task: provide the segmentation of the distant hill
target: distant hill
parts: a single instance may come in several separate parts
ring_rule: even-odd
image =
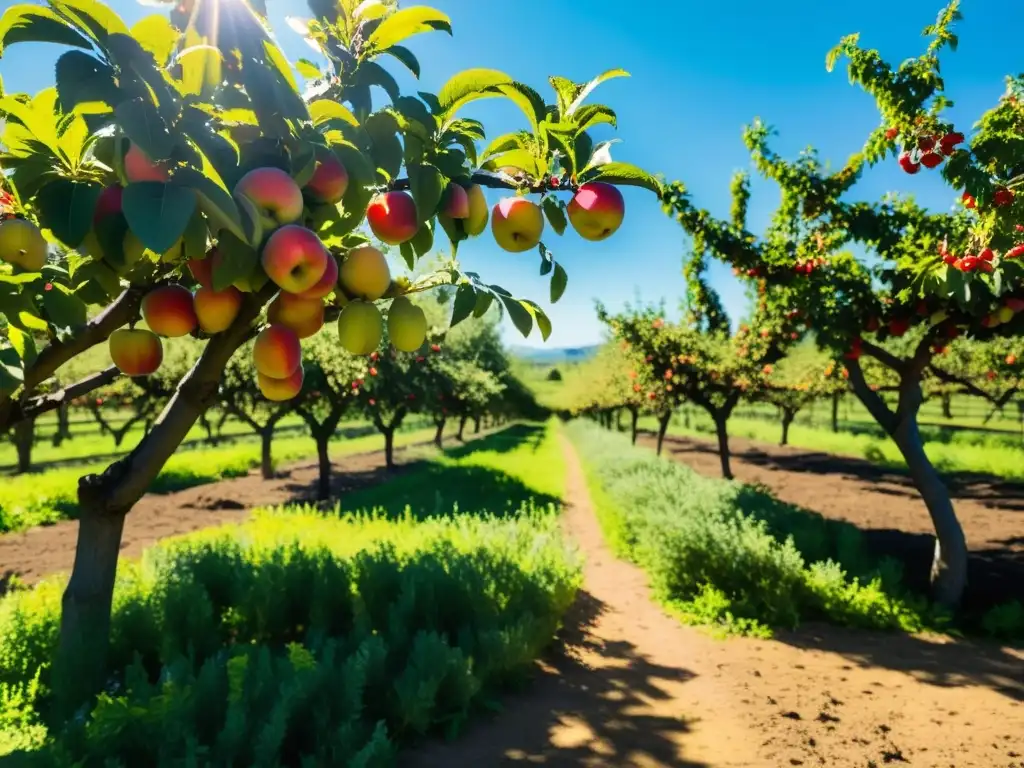
[[[514,346],[510,348],[511,355],[527,363],[549,365],[580,362],[593,358],[599,348],[598,344],[575,348],[541,348]]]

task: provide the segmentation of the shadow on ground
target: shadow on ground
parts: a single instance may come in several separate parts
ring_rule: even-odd
[[[667,698],[659,683],[690,680],[694,675],[686,670],[655,665],[627,642],[605,643],[592,638],[590,629],[606,606],[587,592],[581,590],[552,651],[537,667],[536,677],[524,693],[503,697],[503,711],[487,721],[475,721],[455,744],[430,743],[411,748],[398,763],[404,768],[448,768],[455,766],[543,765],[552,768],[603,766],[671,766],[675,768],[709,768],[704,764],[677,758],[678,736],[692,730],[683,717],[654,717],[637,715],[634,710],[643,704],[641,697],[656,699]],[[580,659],[581,653],[597,654],[610,664],[594,670]],[[557,727],[559,738],[551,737]]]
[[[993,643],[958,640],[931,639],[899,633],[877,633],[816,623],[809,623],[794,631],[778,631],[775,639],[798,648],[824,651],[839,654],[860,668],[883,668],[906,673],[927,684],[955,688],[968,684],[984,686],[1018,702],[1024,702],[1024,652],[1002,648]]]

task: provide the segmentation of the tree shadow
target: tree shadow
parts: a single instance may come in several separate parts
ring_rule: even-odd
[[[841,655],[860,668],[880,668],[907,673],[921,682],[940,687],[958,687],[970,684],[983,686],[1019,702],[1024,702],[1024,653],[1000,647],[993,643],[969,640],[952,640],[897,633],[880,633],[808,622],[795,631],[782,630],[775,633],[776,640],[801,649],[826,651]]]
[[[473,453],[482,452],[509,453],[520,449],[524,446],[530,446],[534,451],[538,450],[545,436],[545,426],[536,424],[517,423],[493,433],[467,441],[463,444],[450,448],[445,448],[445,454],[453,458],[461,458]]]
[[[475,721],[454,743],[427,742],[401,754],[399,764],[402,768],[447,768],[454,766],[544,765],[553,768],[604,766],[662,766],[674,768],[709,768],[706,764],[679,758],[678,738],[692,729],[683,717],[646,716],[635,713],[645,699],[666,699],[661,683],[692,680],[694,674],[686,670],[654,664],[629,642],[603,642],[590,633],[597,618],[607,609],[604,603],[581,589],[558,636],[559,641],[537,665],[535,677],[526,691],[503,698],[503,710],[491,719]],[[597,655],[603,663],[597,667],[589,665],[584,657]]]

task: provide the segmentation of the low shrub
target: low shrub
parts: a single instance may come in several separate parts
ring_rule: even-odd
[[[587,422],[576,421],[567,428],[584,461],[602,528],[617,553],[639,564],[649,573],[656,597],[686,622],[713,625],[724,631],[763,635],[772,626],[793,627],[803,620],[818,619],[867,628],[919,630],[942,620],[920,599],[903,590],[897,563],[872,561],[865,549],[857,528],[778,501],[764,489],[701,476],[683,465],[656,457],[650,450],[631,448],[628,437],[609,432]]]
[[[553,510],[524,505],[514,518],[449,517],[417,523],[411,513],[398,521],[376,514],[327,518],[312,509],[266,511],[248,523],[184,537],[150,549],[141,563],[121,568],[115,602],[108,688],[84,719],[47,731],[50,702],[59,680],[49,679],[47,665],[55,643],[62,583],[54,582],[9,596],[0,607],[0,738],[5,750],[33,748],[22,756],[33,766],[98,765],[390,765],[396,746],[435,731],[455,731],[472,711],[491,702],[496,690],[520,681],[552,636],[579,583],[579,565],[561,537]]]

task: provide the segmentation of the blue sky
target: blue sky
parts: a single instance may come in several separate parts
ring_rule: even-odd
[[[861,31],[863,42],[896,63],[922,51],[921,29],[936,18],[940,0],[862,0],[856,3],[798,0],[771,3],[736,0],[720,3],[660,0],[650,3],[624,3],[620,0],[514,0],[434,0],[430,3],[452,17],[454,38],[438,32],[417,37],[409,44],[421,60],[423,75],[418,85],[400,65],[387,64],[405,91],[438,90],[453,73],[475,66],[499,69],[550,96],[547,76],[558,74],[581,82],[609,68],[625,68],[633,76],[604,83],[593,97],[619,113],[619,131],[598,138],[619,138],[613,157],[687,183],[698,203],[720,217],[729,214],[728,183],[734,170],[750,167],[740,128],[758,115],[780,131],[772,146],[789,157],[811,143],[836,165],[858,149],[879,118],[869,97],[848,83],[845,71],[825,72],[824,55],[845,34]],[[559,304],[548,306],[546,278],[539,277],[537,253],[511,254],[500,250],[486,234],[459,249],[463,264],[518,295],[535,299],[548,311],[555,327],[547,346],[578,346],[597,342],[602,335],[592,308],[596,297],[615,309],[628,301],[666,299],[674,307],[681,292],[682,232],[661,211],[651,192],[625,189],[627,216],[618,233],[602,243],[586,243],[570,230],[561,238],[548,230],[545,241],[569,272],[569,288]],[[1011,30],[1024,28],[1024,4],[1002,0],[967,0],[959,29],[961,47],[943,61],[948,93],[957,103],[950,113],[966,133],[978,115],[1003,93],[1005,74],[1020,70],[1020,56]],[[947,208],[955,196],[933,172],[907,177],[892,162],[871,170],[858,188],[858,197],[871,200],[890,190],[911,191],[928,206]],[[36,90],[52,82],[53,47],[16,46],[0,62],[6,90]],[[469,106],[467,113],[484,121],[490,136],[523,127],[521,114],[513,106],[492,100]],[[283,48],[293,59],[311,52],[282,22],[287,14],[304,15],[305,2],[267,0]],[[744,293],[725,266],[715,264],[710,275],[732,315],[745,311]],[[749,227],[760,232],[779,199],[775,187],[755,183]],[[131,0],[114,0],[110,4],[130,22],[156,11]],[[542,345],[539,333],[524,342],[513,328],[506,338],[515,344]]]

